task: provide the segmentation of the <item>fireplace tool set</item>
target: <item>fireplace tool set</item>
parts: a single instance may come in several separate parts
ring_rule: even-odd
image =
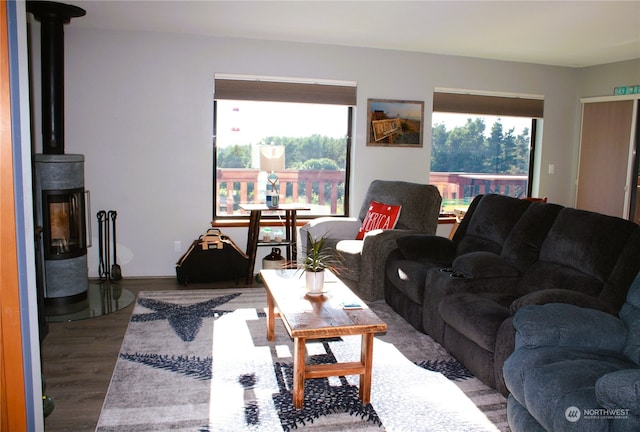
[[[108,281],[116,282],[122,279],[121,267],[117,264],[116,233],[116,224],[117,212],[113,210],[106,211],[101,209],[97,214],[99,233],[99,261],[98,272],[100,281]]]

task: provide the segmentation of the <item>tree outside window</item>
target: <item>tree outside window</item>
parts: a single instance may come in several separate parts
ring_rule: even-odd
[[[299,213],[306,216],[320,215],[344,215],[347,180],[350,107],[341,105],[238,100],[217,100],[215,105],[216,127],[215,152],[214,217],[243,216],[240,203],[265,203],[265,194],[270,187],[261,153],[277,148],[283,159],[282,168],[274,172],[278,178],[278,190],[281,203],[295,203],[307,205],[312,210]]]
[[[487,193],[494,193],[517,197],[526,197],[528,193],[532,119],[524,117],[498,116],[433,112],[431,168],[430,182],[438,187],[443,197],[443,205],[446,211],[451,211],[455,208],[467,206],[476,195]]]

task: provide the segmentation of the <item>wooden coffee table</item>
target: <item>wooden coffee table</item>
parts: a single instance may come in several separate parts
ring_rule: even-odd
[[[327,274],[325,278],[325,292],[319,296],[308,296],[304,287],[305,279],[300,270],[269,270],[260,271],[266,289],[268,309],[267,318],[267,340],[274,341],[275,317],[281,318],[289,334],[294,339],[293,404],[298,409],[302,408],[304,397],[304,383],[307,378],[322,378],[332,376],[359,375],[359,396],[363,403],[370,403],[372,369],[372,361],[374,334],[387,331],[387,325],[360,299],[333,274]],[[349,335],[362,335],[360,362],[354,362],[314,365],[306,365],[306,340],[338,337]],[[345,309],[344,304],[359,304],[361,308]]]

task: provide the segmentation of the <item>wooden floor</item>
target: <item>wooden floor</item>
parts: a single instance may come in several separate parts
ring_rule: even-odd
[[[133,304],[122,310],[102,317],[78,321],[49,324],[49,333],[43,344],[42,353],[43,371],[46,383],[45,394],[53,398],[56,406],[53,412],[45,420],[45,432],[77,432],[94,431],[110,381],[124,335],[128,325],[133,308]],[[136,295],[140,291],[185,289],[175,278],[125,279],[118,284]],[[187,289],[210,288],[221,287],[221,284],[190,284]],[[223,286],[229,287],[235,282],[225,282]]]

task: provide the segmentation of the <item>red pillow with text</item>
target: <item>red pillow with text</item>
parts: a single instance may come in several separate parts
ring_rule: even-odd
[[[389,205],[375,201],[371,201],[366,217],[365,217],[357,235],[355,240],[362,240],[367,232],[378,229],[393,229],[398,221],[401,209],[401,205]]]

